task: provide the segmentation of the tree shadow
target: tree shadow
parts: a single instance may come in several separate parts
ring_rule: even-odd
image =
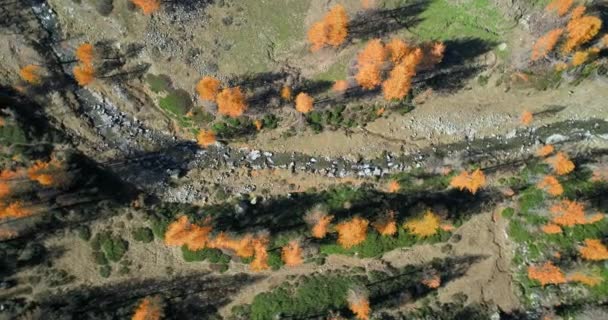
[[[80,319],[95,319],[106,318],[119,319],[130,318],[143,298],[157,295],[161,296],[165,303],[164,314],[167,319],[187,319],[200,317],[207,318],[216,315],[218,309],[230,302],[232,297],[244,287],[260,279],[260,277],[243,274],[228,276],[217,276],[206,273],[193,273],[186,275],[174,275],[169,278],[124,281],[116,284],[96,287],[83,287],[61,292],[48,292],[42,295],[35,301],[34,306],[43,310],[50,319],[57,319],[68,317],[74,317]]]
[[[417,16],[426,10],[430,3],[430,0],[419,0],[412,3],[393,9],[371,9],[363,11],[359,13],[349,21],[349,40],[357,39],[380,38],[387,34],[394,32],[401,29],[405,29],[413,27],[423,20]]]

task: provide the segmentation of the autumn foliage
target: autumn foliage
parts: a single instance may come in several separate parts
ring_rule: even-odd
[[[593,287],[598,285],[603,281],[602,277],[589,275],[579,272],[575,272],[567,277],[568,282],[576,282],[584,284]]]
[[[223,90],[217,95],[218,113],[224,115],[232,117],[236,117],[240,116],[245,112],[247,108],[246,99],[244,94],[238,86],[233,88],[227,88]]]
[[[388,185],[387,187],[387,191],[390,193],[395,193],[399,191],[401,187],[399,182],[395,180],[391,180]]]
[[[330,224],[333,219],[333,216],[327,214],[326,210],[322,208],[314,208],[313,210],[307,213],[304,219],[311,227],[311,233],[314,238],[321,239],[325,237],[328,232],[328,228]]]
[[[551,262],[547,262],[542,265],[538,266],[528,266],[528,277],[529,279],[538,281],[543,286],[550,284],[561,284],[566,282],[566,278],[563,272]]]
[[[334,92],[341,93],[346,91],[349,87],[348,81],[344,80],[337,80],[332,87],[332,89]]]
[[[5,207],[2,204],[0,207],[0,220],[4,219],[15,218],[22,218],[30,216],[33,214],[32,210],[23,206],[22,202],[14,202],[9,204],[9,205]]]
[[[484,174],[480,169],[477,169],[471,173],[464,171],[459,175],[451,179],[450,185],[455,188],[462,190],[467,190],[474,194],[482,187],[486,184],[486,178]]]
[[[254,250],[254,258],[250,265],[250,269],[253,271],[261,271],[269,269],[270,267],[268,264],[268,256],[267,247],[269,240],[267,236],[258,236],[252,241],[252,245]]]
[[[369,317],[371,310],[368,296],[366,292],[360,289],[351,289],[348,294],[347,299],[349,305],[349,309],[355,314],[357,319],[361,320],[365,320],[369,319]]]
[[[296,266],[301,265],[303,261],[302,258],[302,249],[300,246],[299,242],[294,240],[290,242],[282,248],[281,255],[282,259],[286,266]]]
[[[291,87],[287,86],[285,86],[281,88],[280,94],[282,99],[286,101],[290,101],[292,98],[292,91]]]
[[[44,186],[48,186],[52,185],[56,182],[56,178],[59,174],[63,164],[53,158],[51,161],[45,162],[39,160],[35,161],[33,165],[27,169],[27,174],[30,180],[35,181]]]
[[[561,195],[564,191],[563,187],[555,177],[550,175],[546,175],[536,186],[540,189],[546,190],[549,194],[553,196],[557,196]]]
[[[425,277],[421,282],[426,286],[431,289],[435,289],[439,287],[441,284],[441,278],[437,275],[433,275],[429,277]]]
[[[39,84],[41,79],[40,78],[40,67],[35,65],[28,65],[23,67],[22,67],[19,72],[20,75],[23,80],[31,84]]]
[[[200,130],[197,136],[197,142],[199,146],[203,147],[207,147],[215,143],[217,140],[216,136],[214,132],[210,130]]]
[[[556,224],[552,223],[550,223],[541,227],[542,231],[547,234],[558,234],[562,232],[562,230],[560,226]]]
[[[559,152],[554,156],[545,160],[545,162],[549,164],[557,175],[566,175],[572,172],[575,168],[574,164],[565,153]]]
[[[403,227],[413,234],[417,236],[422,238],[427,237],[434,235],[438,232],[440,225],[440,218],[436,214],[429,210],[420,218],[412,219],[404,223]]]
[[[387,236],[391,236],[397,233],[397,224],[395,219],[395,215],[394,211],[390,211],[385,214],[378,217],[371,225],[382,235]]]
[[[74,76],[78,84],[82,86],[85,86],[93,82],[95,74],[95,73],[94,69],[92,65],[81,64],[73,68],[73,70]]]
[[[367,234],[367,229],[370,222],[364,218],[356,217],[350,220],[342,222],[335,227],[338,233],[338,239],[337,241],[342,247],[347,249],[352,247],[365,241]]]
[[[85,65],[91,65],[93,64],[94,56],[94,47],[92,44],[88,43],[82,43],[76,50],[75,55],[77,59],[81,63]]]
[[[307,94],[302,92],[298,94],[295,100],[295,108],[298,112],[303,113],[305,114],[310,112],[313,110],[313,106],[314,100],[312,97]]]
[[[578,18],[574,18],[568,23],[567,28],[567,39],[562,50],[564,53],[568,53],[572,51],[579,46],[589,41],[595,37],[598,33],[601,28],[602,24],[602,20],[597,17],[591,16],[585,16]]]
[[[317,22],[312,25],[308,32],[308,40],[311,45],[311,51],[316,51],[328,45],[335,47],[340,46],[346,40],[348,33],[348,16],[345,9],[342,5],[336,5],[328,12],[322,20]]]
[[[209,101],[215,101],[219,91],[221,84],[219,80],[213,77],[207,76],[199,81],[196,87],[196,91],[197,91],[201,99]]]
[[[552,154],[555,150],[554,146],[549,144],[544,146],[537,151],[537,155],[540,157],[546,157]]]
[[[524,111],[521,116],[520,118],[520,122],[524,125],[529,125],[533,122],[534,118],[534,116],[532,112],[528,111]]]
[[[150,14],[156,11],[160,8],[160,0],[131,0],[131,2],[140,8],[144,14]]]
[[[585,245],[580,248],[579,251],[582,257],[587,260],[592,260],[596,261],[603,260],[608,260],[608,248],[598,239],[585,239]]]
[[[562,201],[552,206],[550,209],[551,214],[553,215],[552,222],[558,225],[562,226],[566,226],[570,227],[575,225],[590,224],[597,222],[603,218],[603,214],[598,214],[587,218],[585,214],[585,210],[584,206],[580,203],[575,201],[567,200],[562,200]]]
[[[132,317],[132,320],[160,320],[163,316],[163,304],[161,298],[157,296],[152,297],[147,297],[141,300],[141,301]]]
[[[552,2],[547,5],[545,9],[550,12],[556,12],[559,16],[563,16],[568,13],[569,10],[573,4],[574,0],[553,0]]]
[[[535,61],[547,57],[550,52],[554,49],[564,31],[563,29],[553,29],[538,39],[534,45],[532,49],[531,61]]]
[[[200,226],[190,223],[187,216],[181,216],[180,218],[169,225],[165,234],[164,243],[169,246],[181,246],[186,245],[188,249],[194,251],[204,249],[209,241],[209,236],[212,229],[210,226]]]
[[[357,58],[357,62],[359,70],[355,77],[358,84],[365,89],[373,89],[379,85],[382,80],[381,73],[381,69],[387,58],[387,53],[381,39],[375,39],[368,42],[366,46],[359,54]]]
[[[251,234],[247,234],[241,237],[231,237],[227,234],[222,232],[213,239],[209,241],[209,247],[224,250],[228,250],[234,252],[238,256],[242,258],[248,258],[253,257],[255,253],[253,243],[254,238]]]

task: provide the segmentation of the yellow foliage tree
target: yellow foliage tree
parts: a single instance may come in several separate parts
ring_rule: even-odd
[[[579,250],[579,252],[584,259],[597,261],[604,260],[608,260],[608,248],[598,239],[585,239],[585,246],[582,246]]]
[[[547,57],[550,52],[554,49],[556,45],[564,31],[563,29],[553,29],[538,39],[534,45],[532,51],[531,60],[534,61]]]
[[[538,281],[542,286],[549,284],[561,284],[566,282],[566,278],[563,272],[551,262],[547,262],[542,265],[538,266],[528,266],[528,277],[529,279]]]
[[[571,14],[571,19],[576,19],[580,18],[584,15],[586,11],[586,7],[582,5],[580,5],[575,8],[575,10],[574,8]]]
[[[131,0],[134,4],[140,8],[144,14],[150,14],[156,11],[160,8],[160,0]]]
[[[282,248],[281,255],[282,259],[286,266],[297,266],[302,264],[302,250],[300,246],[299,242],[294,240],[295,241],[290,241],[287,245]]]
[[[295,108],[298,112],[303,113],[305,114],[310,112],[313,110],[313,106],[314,100],[312,97],[307,94],[302,92],[298,94],[295,100]]]
[[[338,242],[342,247],[347,249],[352,247],[365,241],[367,234],[367,229],[370,222],[364,218],[356,217],[350,220],[342,222],[335,227],[338,233]]]
[[[565,53],[569,53],[582,44],[586,43],[592,39],[597,35],[601,28],[602,24],[602,20],[597,17],[591,16],[584,16],[579,18],[573,19],[568,23],[567,28],[568,33],[567,35],[567,39],[562,50]]]
[[[25,66],[20,69],[19,73],[22,79],[27,82],[31,84],[40,84],[41,79],[40,74],[40,67],[35,65],[30,65]]]
[[[440,218],[435,214],[429,210],[421,218],[413,219],[406,222],[403,226],[406,229],[411,233],[419,237],[428,237],[436,234],[440,226]]]
[[[233,88],[227,88],[221,91],[217,96],[216,101],[218,105],[218,114],[225,115],[231,117],[239,117],[245,112],[247,108],[246,99],[244,94],[238,86]]]
[[[141,300],[141,301],[132,317],[132,320],[160,320],[163,316],[163,304],[161,298],[157,296],[147,297]]]
[[[207,147],[215,143],[217,140],[216,136],[214,132],[210,130],[206,130],[202,129],[204,130],[200,130],[197,136],[197,142],[199,146],[203,147]]]
[[[576,51],[573,56],[572,59],[572,65],[575,66],[579,66],[583,64],[589,60],[590,55],[588,51]]]
[[[559,152],[554,156],[545,160],[545,162],[549,164],[553,169],[556,174],[561,175],[566,175],[570,173],[575,169],[575,165],[564,152]]]
[[[573,4],[574,0],[554,0],[550,3],[549,3],[545,9],[549,12],[556,12],[559,16],[563,16],[568,13],[569,10]]]
[[[562,195],[564,191],[563,187],[555,177],[550,175],[546,175],[537,185],[538,188],[546,190],[549,194],[553,196],[557,196]]]
[[[474,194],[482,187],[486,184],[486,177],[480,169],[476,169],[475,171],[469,174],[468,172],[464,171],[459,175],[451,179],[450,185],[455,188],[462,190],[467,190]]]
[[[215,101],[219,91],[221,84],[219,80],[215,78],[210,76],[206,76],[199,81],[196,87],[196,91],[197,91],[201,99],[209,101]]]

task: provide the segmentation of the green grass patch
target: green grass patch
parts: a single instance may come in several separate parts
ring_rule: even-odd
[[[147,74],[146,79],[145,79],[151,91],[157,93],[166,92],[170,92],[172,89],[172,82],[169,76],[163,74],[159,75]]]
[[[187,91],[180,89],[172,91],[167,95],[159,100],[159,105],[160,107],[175,116],[185,116],[188,111],[193,107],[193,104],[190,95]]]

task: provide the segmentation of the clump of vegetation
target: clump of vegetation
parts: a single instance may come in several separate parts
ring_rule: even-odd
[[[184,90],[178,89],[170,92],[164,97],[159,100],[159,106],[163,109],[171,113],[175,116],[185,116],[190,110],[193,106],[193,104],[189,93]]]
[[[101,252],[109,261],[116,262],[120,261],[123,256],[125,255],[128,250],[128,242],[119,236],[115,235],[108,231],[104,231],[96,234],[91,241],[91,246],[95,252]],[[97,253],[95,253],[95,255],[100,255]]]
[[[134,239],[134,240],[145,243],[149,243],[153,241],[154,239],[154,234],[152,230],[152,229],[145,227],[140,227],[133,230],[132,231],[132,235]]]

